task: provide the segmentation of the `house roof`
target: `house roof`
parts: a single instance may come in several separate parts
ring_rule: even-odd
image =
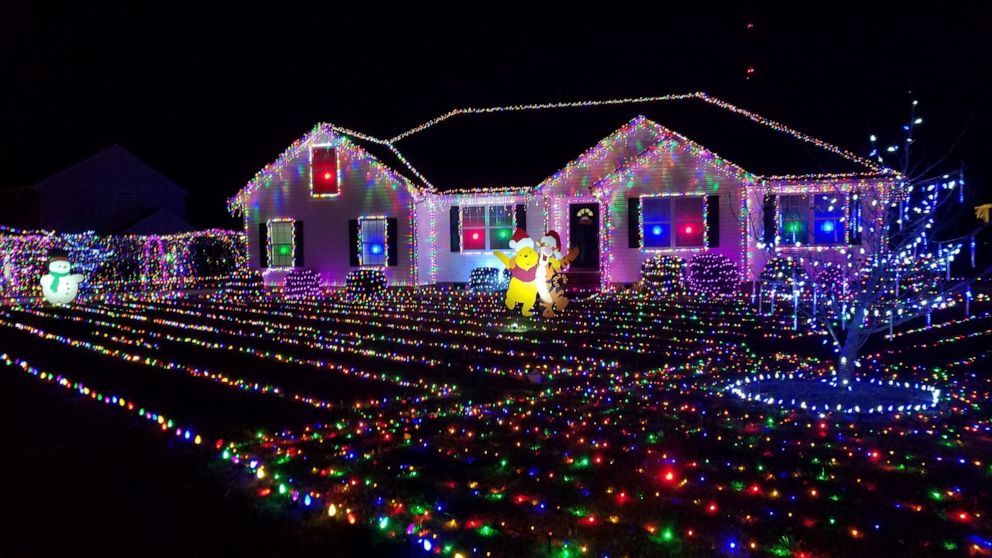
[[[395,147],[391,148],[389,143],[381,140],[375,140],[360,134],[349,133],[349,131],[337,130],[338,133],[357,145],[391,169],[421,188],[428,186],[426,181],[399,157]]]
[[[891,172],[868,159],[701,92],[686,94],[611,100],[457,109],[389,138],[377,138],[328,124],[322,124],[352,141],[395,172],[422,188],[444,192],[491,188],[536,187],[606,137],[634,119],[643,118],[668,129],[758,178],[772,179],[840,175],[876,175]],[[244,201],[244,187],[231,201],[232,209]],[[267,168],[278,165],[285,155]]]
[[[163,188],[184,196],[189,194],[186,190],[163,175],[158,171],[119,145],[115,144],[40,181],[32,187],[38,191],[55,186],[62,186],[68,181],[75,183],[89,183],[96,187],[106,188],[110,180],[124,183],[137,182],[146,187]]]
[[[692,140],[756,176],[766,177],[880,172],[880,168],[871,161],[762,117],[701,93],[605,102],[568,103],[454,111],[421,129],[401,134],[391,140],[408,161],[438,190],[490,186],[536,185],[603,138],[632,119],[641,116]]]

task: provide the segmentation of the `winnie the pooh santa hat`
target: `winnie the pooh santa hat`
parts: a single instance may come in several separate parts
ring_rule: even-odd
[[[517,228],[509,243],[509,248],[515,251],[517,251],[525,247],[535,248],[535,242],[527,234],[523,229]]]

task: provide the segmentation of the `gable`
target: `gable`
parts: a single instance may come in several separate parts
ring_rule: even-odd
[[[295,190],[305,189],[307,195],[311,195],[311,150],[315,147],[333,147],[336,153],[340,193],[345,195],[361,186],[368,188],[379,187],[389,191],[403,190],[411,195],[420,194],[420,188],[409,179],[384,164],[367,150],[358,145],[359,137],[351,137],[331,125],[321,124],[287,148],[276,160],[259,171],[253,179],[234,196],[228,200],[228,209],[235,214],[244,214],[252,200],[259,196],[269,195],[277,197],[287,197],[291,194],[301,194]]]
[[[719,181],[728,180],[747,185],[755,183],[757,178],[740,167],[684,137],[652,122],[646,121],[650,125],[657,126],[659,140],[637,156],[629,160],[594,185],[593,190],[599,195],[607,195],[619,187],[630,187],[635,183],[656,185],[664,185],[665,190],[704,193],[719,190]]]
[[[638,116],[600,141],[564,167],[537,185],[537,190],[547,195],[588,195],[596,184],[639,155],[656,143],[661,136],[662,131],[659,126],[647,120],[642,116]]]

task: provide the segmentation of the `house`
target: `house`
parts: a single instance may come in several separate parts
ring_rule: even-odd
[[[657,253],[689,257],[706,251],[723,254],[736,264],[742,281],[757,278],[772,253],[812,251],[826,255],[842,253],[849,245],[864,242],[861,209],[868,192],[886,192],[899,176],[872,161],[700,92],[662,97],[455,110],[387,139],[323,123],[293,144],[229,200],[229,209],[243,217],[253,266],[262,271],[268,284],[280,284],[289,270],[300,267],[316,269],[330,285],[342,285],[351,268],[382,267],[391,284],[465,283],[477,267],[501,267],[492,251],[506,248],[515,228],[526,229],[533,237],[556,229],[565,245],[581,250],[571,269],[573,277],[604,287],[638,281],[642,262]]]
[[[41,229],[72,233],[91,231],[101,234],[169,234],[193,230],[185,221],[187,192],[182,188],[120,146],[114,145],[35,184],[9,193],[8,203],[0,207],[0,223],[24,229]]]

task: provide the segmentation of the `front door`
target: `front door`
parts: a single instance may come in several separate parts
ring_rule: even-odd
[[[577,258],[571,265],[572,269],[578,271],[599,271],[600,260],[599,247],[599,203],[574,203],[569,206],[569,247],[579,247],[579,254]]]

